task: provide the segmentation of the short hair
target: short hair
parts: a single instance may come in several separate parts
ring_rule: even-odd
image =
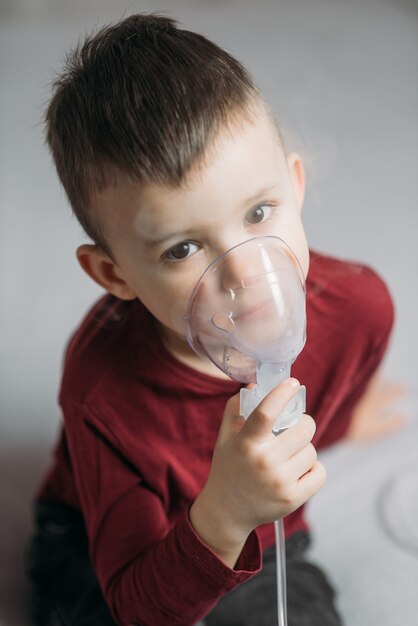
[[[94,193],[106,188],[118,173],[122,172],[140,183],[178,187],[183,183],[188,172],[203,159],[206,148],[223,124],[230,123],[234,115],[250,111],[262,98],[249,73],[235,58],[202,35],[178,28],[176,20],[154,14],[134,14],[113,25],[106,26],[89,36],[66,57],[64,68],[53,84],[54,91],[45,116],[47,140],[62,184],[75,214],[88,236],[108,254],[112,254],[99,208],[92,208]]]

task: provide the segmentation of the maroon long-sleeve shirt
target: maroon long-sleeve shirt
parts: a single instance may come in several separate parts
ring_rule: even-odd
[[[161,343],[150,315],[138,301],[125,303],[106,295],[94,306],[70,341],[66,354],[59,400],[63,411],[64,422],[54,461],[36,496],[44,500],[59,500],[82,510],[89,539],[90,556],[108,604],[118,625],[190,626],[206,614],[221,596],[258,572],[261,566],[261,551],[275,542],[273,525],[265,525],[251,533],[234,569],[228,567],[202,542],[188,521],[188,508],[201,490],[208,475],[212,453],[226,402],[240,388],[236,382],[214,378],[194,370],[174,359]],[[363,266],[311,253],[311,265],[307,283],[307,344],[292,369],[292,374],[307,386],[307,412],[315,418],[317,426],[314,442],[319,449],[343,436],[353,408],[384,353],[393,319],[393,307],[385,284],[373,271]],[[286,535],[306,527],[302,507],[285,519]]]

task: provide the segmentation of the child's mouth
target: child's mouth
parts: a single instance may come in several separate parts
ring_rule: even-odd
[[[266,301],[255,304],[253,303],[247,307],[241,307],[237,314],[233,314],[231,317],[235,324],[244,322],[245,323],[250,321],[255,320],[259,321],[264,318],[265,319],[270,317],[276,309],[274,301],[271,299],[266,300]]]

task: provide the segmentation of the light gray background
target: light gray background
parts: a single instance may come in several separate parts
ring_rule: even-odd
[[[328,486],[311,502],[310,515],[316,535],[314,557],[324,563],[340,591],[339,603],[349,626],[414,626],[418,625],[416,590],[418,572],[417,553],[394,542],[383,526],[379,499],[400,473],[418,468],[417,387],[416,364],[417,357],[418,183],[418,5],[416,0],[231,0],[135,2],[40,0],[3,0],[0,5],[0,268],[1,275],[0,348],[0,626],[25,626],[27,587],[22,571],[23,546],[30,529],[29,500],[48,461],[60,422],[56,402],[63,349],[69,335],[100,290],[79,270],[73,252],[84,236],[72,216],[43,142],[41,117],[50,93],[49,84],[66,50],[90,29],[138,10],[160,11],[177,18],[186,26],[208,36],[240,58],[251,71],[280,120],[289,145],[303,154],[309,178],[304,216],[310,246],[339,256],[366,262],[378,270],[390,286],[397,307],[397,323],[385,365],[386,374],[411,389],[405,405],[412,419],[405,430],[390,439],[365,446],[342,444],[322,455],[328,469]],[[418,492],[412,488],[406,502],[417,502]],[[403,528],[394,505],[393,525]]]

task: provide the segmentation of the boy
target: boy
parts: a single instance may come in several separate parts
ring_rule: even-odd
[[[93,243],[80,246],[76,254],[83,269],[109,293],[93,307],[67,348],[60,397],[64,423],[53,464],[37,494],[35,506],[37,529],[27,558],[34,589],[33,619],[36,624],[191,626],[203,618],[208,626],[276,624],[276,613],[273,521],[286,515],[289,625],[331,626],[341,623],[334,605],[334,593],[322,571],[304,558],[310,539],[302,506],[324,484],[325,474],[311,441],[318,447],[328,445],[346,433],[352,412],[383,356],[394,314],[385,285],[371,270],[309,252],[300,216],[304,194],[304,170],[299,155],[286,153],[277,125],[247,72],[235,59],[201,36],[177,28],[173,20],[151,15],[134,15],[97,33],[73,54],[58,82],[46,116],[48,140],[60,177],[76,215]],[[308,386],[308,415],[276,439],[270,434],[277,415],[298,389],[298,380],[290,379],[272,391],[246,421],[239,417],[238,385],[192,352],[184,336],[183,317],[186,303],[200,275],[215,257],[243,241],[266,234],[281,237],[298,257],[307,281],[308,341],[292,372]]]

